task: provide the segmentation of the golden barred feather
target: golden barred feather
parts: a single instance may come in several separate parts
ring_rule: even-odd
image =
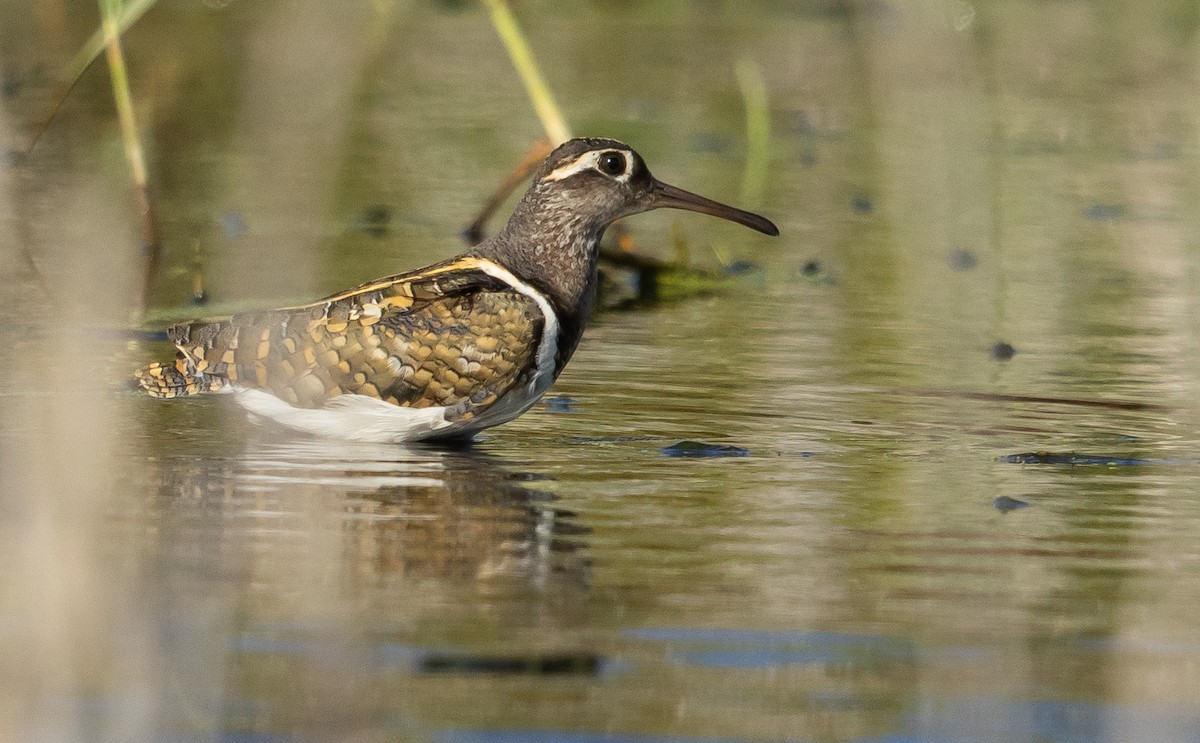
[[[135,373],[135,381],[152,397],[174,397],[218,390],[230,386],[265,390],[296,407],[317,408],[342,393],[363,395],[404,407],[450,406],[449,419],[463,419],[478,416],[535,368],[537,348],[544,324],[536,302],[480,268],[478,259],[462,258],[424,270],[375,281],[309,305],[181,324],[168,331],[181,352],[174,365],[152,364]]]

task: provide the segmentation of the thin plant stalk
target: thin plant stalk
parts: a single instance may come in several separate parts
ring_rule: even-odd
[[[143,231],[144,249],[141,279],[139,287],[137,308],[139,315],[144,314],[148,301],[149,292],[158,267],[160,250],[160,241],[158,228],[149,191],[147,169],[137,126],[120,37],[119,19],[121,10],[121,0],[100,0],[100,6],[107,61],[109,66],[122,137],[135,189]]]
[[[552,145],[557,146],[571,138],[570,130],[546,83],[539,70],[528,45],[505,0],[482,0],[490,12],[492,21],[525,87],[537,114]]]
[[[743,98],[746,117],[747,139],[747,153],[742,183],[741,198],[743,203],[753,205],[760,201],[765,190],[770,151],[770,117],[767,90],[760,66],[750,58],[743,58],[736,64],[736,76]]]

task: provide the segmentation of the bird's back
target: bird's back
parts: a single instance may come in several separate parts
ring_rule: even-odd
[[[179,350],[174,363],[150,364],[134,374],[140,386],[153,397],[173,397],[223,390],[255,390],[265,392],[294,408],[320,408],[342,395],[363,396],[402,408],[443,408],[448,421],[468,420],[484,412],[500,398],[536,372],[545,319],[538,303],[506,281],[503,269],[485,260],[465,256],[421,271],[381,279],[308,305],[178,324],[167,332]]]

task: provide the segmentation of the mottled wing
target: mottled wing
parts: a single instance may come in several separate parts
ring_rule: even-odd
[[[545,320],[535,302],[483,268],[479,259],[460,259],[418,272],[382,279],[310,305],[174,326],[169,334],[196,374],[228,380],[234,386],[266,390],[296,407],[315,408],[344,393],[364,395],[404,407],[448,406],[447,420],[473,418],[533,373]]]

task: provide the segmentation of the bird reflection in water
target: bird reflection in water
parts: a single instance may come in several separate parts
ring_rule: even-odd
[[[393,653],[397,642],[414,650],[408,661],[417,672],[476,671],[457,654],[432,654],[431,648],[460,647],[469,659],[491,651],[468,640],[483,626],[535,626],[548,630],[574,627],[587,604],[589,569],[583,544],[589,530],[570,512],[556,506],[549,482],[536,474],[517,471],[477,448],[459,450],[265,438],[251,441],[239,456],[156,460],[161,495],[153,505],[159,557],[175,570],[182,556],[189,568],[180,603],[187,605],[206,594],[233,600],[240,608],[239,632],[260,638],[301,637],[308,640],[332,637],[369,646],[386,643]],[[564,647],[536,642],[515,652],[531,664],[485,662],[480,672],[590,672],[597,665],[590,654],[566,648],[571,663],[560,663]],[[496,652],[507,653],[524,643],[508,643]]]
[[[178,460],[162,468],[163,484],[170,494],[204,498],[218,494],[227,538],[229,526],[249,527],[246,537],[256,542],[252,552],[269,561],[272,552],[284,558],[298,548],[297,537],[311,537],[304,549],[311,558],[319,554],[327,569],[331,559],[342,563],[344,582],[380,585],[392,580],[438,579],[448,581],[519,582],[534,590],[546,590],[551,582],[585,588],[588,570],[580,548],[588,530],[576,522],[575,514],[554,506],[555,496],[538,486],[543,476],[509,470],[502,461],[478,449],[404,447],[311,440],[263,440],[251,441],[242,456],[180,467]],[[341,549],[330,541],[336,532]]]
[[[418,470],[411,482],[383,483],[371,489],[348,492],[346,538],[358,544],[361,555],[374,554],[376,570],[382,575],[487,581],[518,579],[532,588],[545,590],[553,580],[583,586],[588,572],[580,548],[588,530],[576,522],[576,514],[553,506],[554,496],[535,485],[544,479],[536,474],[508,471],[494,458],[476,450],[446,451],[431,449],[418,452],[428,469]]]

